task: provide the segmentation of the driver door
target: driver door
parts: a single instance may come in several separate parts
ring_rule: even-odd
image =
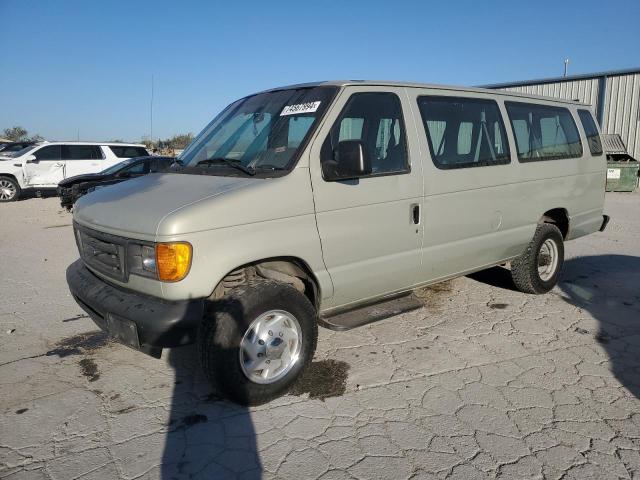
[[[61,145],[46,145],[31,153],[35,156],[35,159],[27,161],[23,166],[27,185],[29,186],[56,187],[60,181],[64,179],[64,167],[65,163],[61,158]]]
[[[420,207],[422,196],[422,172],[415,135],[406,134],[415,131],[411,111],[404,89],[388,87],[349,87],[344,89],[331,112],[340,112],[323,126],[311,150],[310,164],[317,223],[325,264],[334,285],[334,296],[326,301],[327,308],[340,307],[403,290],[417,283],[421,260],[422,225]],[[322,170],[322,163],[335,158],[337,143],[347,140],[363,141],[371,161],[372,173],[355,179],[332,181],[326,180]]]

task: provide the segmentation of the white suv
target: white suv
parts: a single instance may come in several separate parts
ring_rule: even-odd
[[[48,189],[55,189],[61,180],[72,176],[89,173],[98,173],[123,160],[133,157],[149,155],[144,145],[136,144],[106,143],[76,142],[44,142],[31,145],[19,151],[6,156],[0,156],[0,202],[7,202],[17,200],[23,191],[44,191]]]

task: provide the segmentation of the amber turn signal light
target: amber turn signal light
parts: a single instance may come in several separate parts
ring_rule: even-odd
[[[156,260],[157,272],[159,280],[169,282],[176,282],[182,280],[188,273],[190,268],[192,256],[192,248],[190,244],[186,242],[175,242],[173,243],[160,243],[156,245]]]

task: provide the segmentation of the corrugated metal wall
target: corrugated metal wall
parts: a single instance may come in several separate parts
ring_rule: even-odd
[[[639,74],[608,77],[606,81],[606,89],[604,106],[603,127],[603,133],[616,133],[620,134],[627,148],[633,157],[640,161],[640,72]]]
[[[606,76],[606,85],[604,101],[602,129],[603,133],[615,133],[620,134],[630,154],[640,161],[640,73],[627,74]],[[563,81],[548,82],[533,84],[499,87],[499,89],[523,93],[580,101],[592,105],[594,113],[598,111],[599,88],[601,76],[595,76],[591,78],[585,78]]]
[[[562,82],[539,84],[510,87],[503,89],[510,91],[559,98],[570,100],[576,100],[596,106],[598,95],[598,79],[594,79],[578,80],[567,82]]]

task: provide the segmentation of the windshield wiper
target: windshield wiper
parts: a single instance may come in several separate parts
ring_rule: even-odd
[[[227,165],[231,167],[241,171],[248,175],[254,176],[256,173],[254,169],[250,167],[244,165],[237,159],[231,159],[223,157],[216,157],[207,159],[198,162],[197,165],[206,164],[210,165],[213,164],[220,164]]]

